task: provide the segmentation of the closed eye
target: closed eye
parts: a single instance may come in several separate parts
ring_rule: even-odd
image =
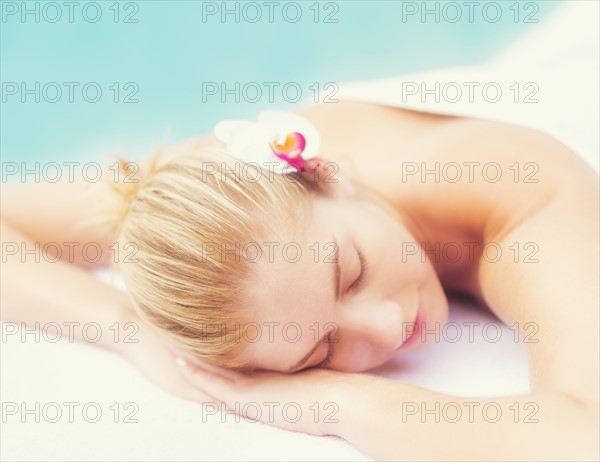
[[[367,262],[365,257],[361,250],[357,247],[355,247],[360,263],[360,273],[354,281],[348,288],[347,292],[359,290],[361,286],[364,281],[366,276],[367,266]]]
[[[366,277],[368,268],[366,259],[362,251],[355,244],[355,249],[359,259],[360,265],[360,273],[349,287],[348,286],[347,292],[359,290],[363,283]],[[337,341],[332,338],[333,333],[325,337],[325,342],[328,346],[327,354],[324,360],[315,366],[313,367],[327,368],[330,364],[334,354],[334,347]]]
[[[334,346],[337,341],[333,340],[332,339],[332,334],[331,334],[326,338],[325,342],[328,346],[328,349],[327,354],[324,360],[319,363],[316,367],[325,368],[329,366],[334,353]]]

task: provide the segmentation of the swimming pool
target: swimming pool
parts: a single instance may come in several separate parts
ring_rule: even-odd
[[[311,98],[319,101],[334,100],[338,82],[379,78],[437,67],[478,63],[538,24],[561,2],[486,2],[322,1],[288,2],[111,1],[101,2],[2,2],[1,35],[2,110],[0,139],[3,162],[61,161],[87,159],[118,152],[133,158],[151,151],[168,135],[172,142],[209,132],[216,121],[233,117],[250,117],[266,107],[292,108]]]

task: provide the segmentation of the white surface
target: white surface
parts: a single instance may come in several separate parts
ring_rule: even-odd
[[[92,346],[63,340],[56,343],[36,342],[31,334],[23,342],[18,334],[3,339],[1,351],[2,374],[1,379],[2,403],[17,403],[19,410],[15,415],[3,415],[1,435],[1,460],[72,461],[114,461],[263,460],[371,460],[340,439],[307,435],[279,430],[259,423],[238,422],[230,415],[223,424],[219,415],[205,416],[201,406],[169,395],[149,382],[119,356]],[[440,342],[423,349],[401,355],[377,371],[383,375],[439,391],[462,396],[492,396],[525,393],[529,389],[527,365],[524,344],[513,340],[514,332],[498,323],[491,315],[464,304],[452,303],[450,322],[460,325],[461,339],[455,343],[446,342],[455,338],[457,330],[438,331]],[[23,403],[32,410],[36,401],[41,407],[50,402],[60,403],[64,414],[57,423],[35,422],[35,414],[22,414]],[[103,414],[98,423],[89,423],[81,416],[83,404],[98,403]],[[482,329],[488,322],[500,327],[500,339],[495,343],[486,340]],[[140,409],[134,416],[139,423],[122,423],[132,409],[123,409],[126,402],[136,402]],[[69,423],[68,408],[63,402],[81,402],[75,409],[73,423]],[[118,402],[120,409],[119,423],[114,423],[114,413],[109,407]],[[481,323],[473,328],[472,343],[464,321]],[[494,326],[487,328],[488,337],[493,338],[498,334]],[[90,419],[95,415],[90,407]]]

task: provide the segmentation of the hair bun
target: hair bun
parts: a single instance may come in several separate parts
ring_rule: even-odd
[[[141,161],[130,161],[120,157],[107,168],[105,176],[93,191],[93,211],[90,220],[95,226],[99,226],[114,239],[118,238],[123,224],[135,199],[144,185],[156,172],[160,156],[160,150],[149,158]]]

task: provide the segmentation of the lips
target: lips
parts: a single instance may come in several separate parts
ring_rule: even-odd
[[[403,349],[419,341],[421,335],[422,328],[424,323],[424,319],[422,313],[422,308],[419,302],[416,318],[413,323],[407,323],[407,331],[413,330],[402,344],[399,349]]]

